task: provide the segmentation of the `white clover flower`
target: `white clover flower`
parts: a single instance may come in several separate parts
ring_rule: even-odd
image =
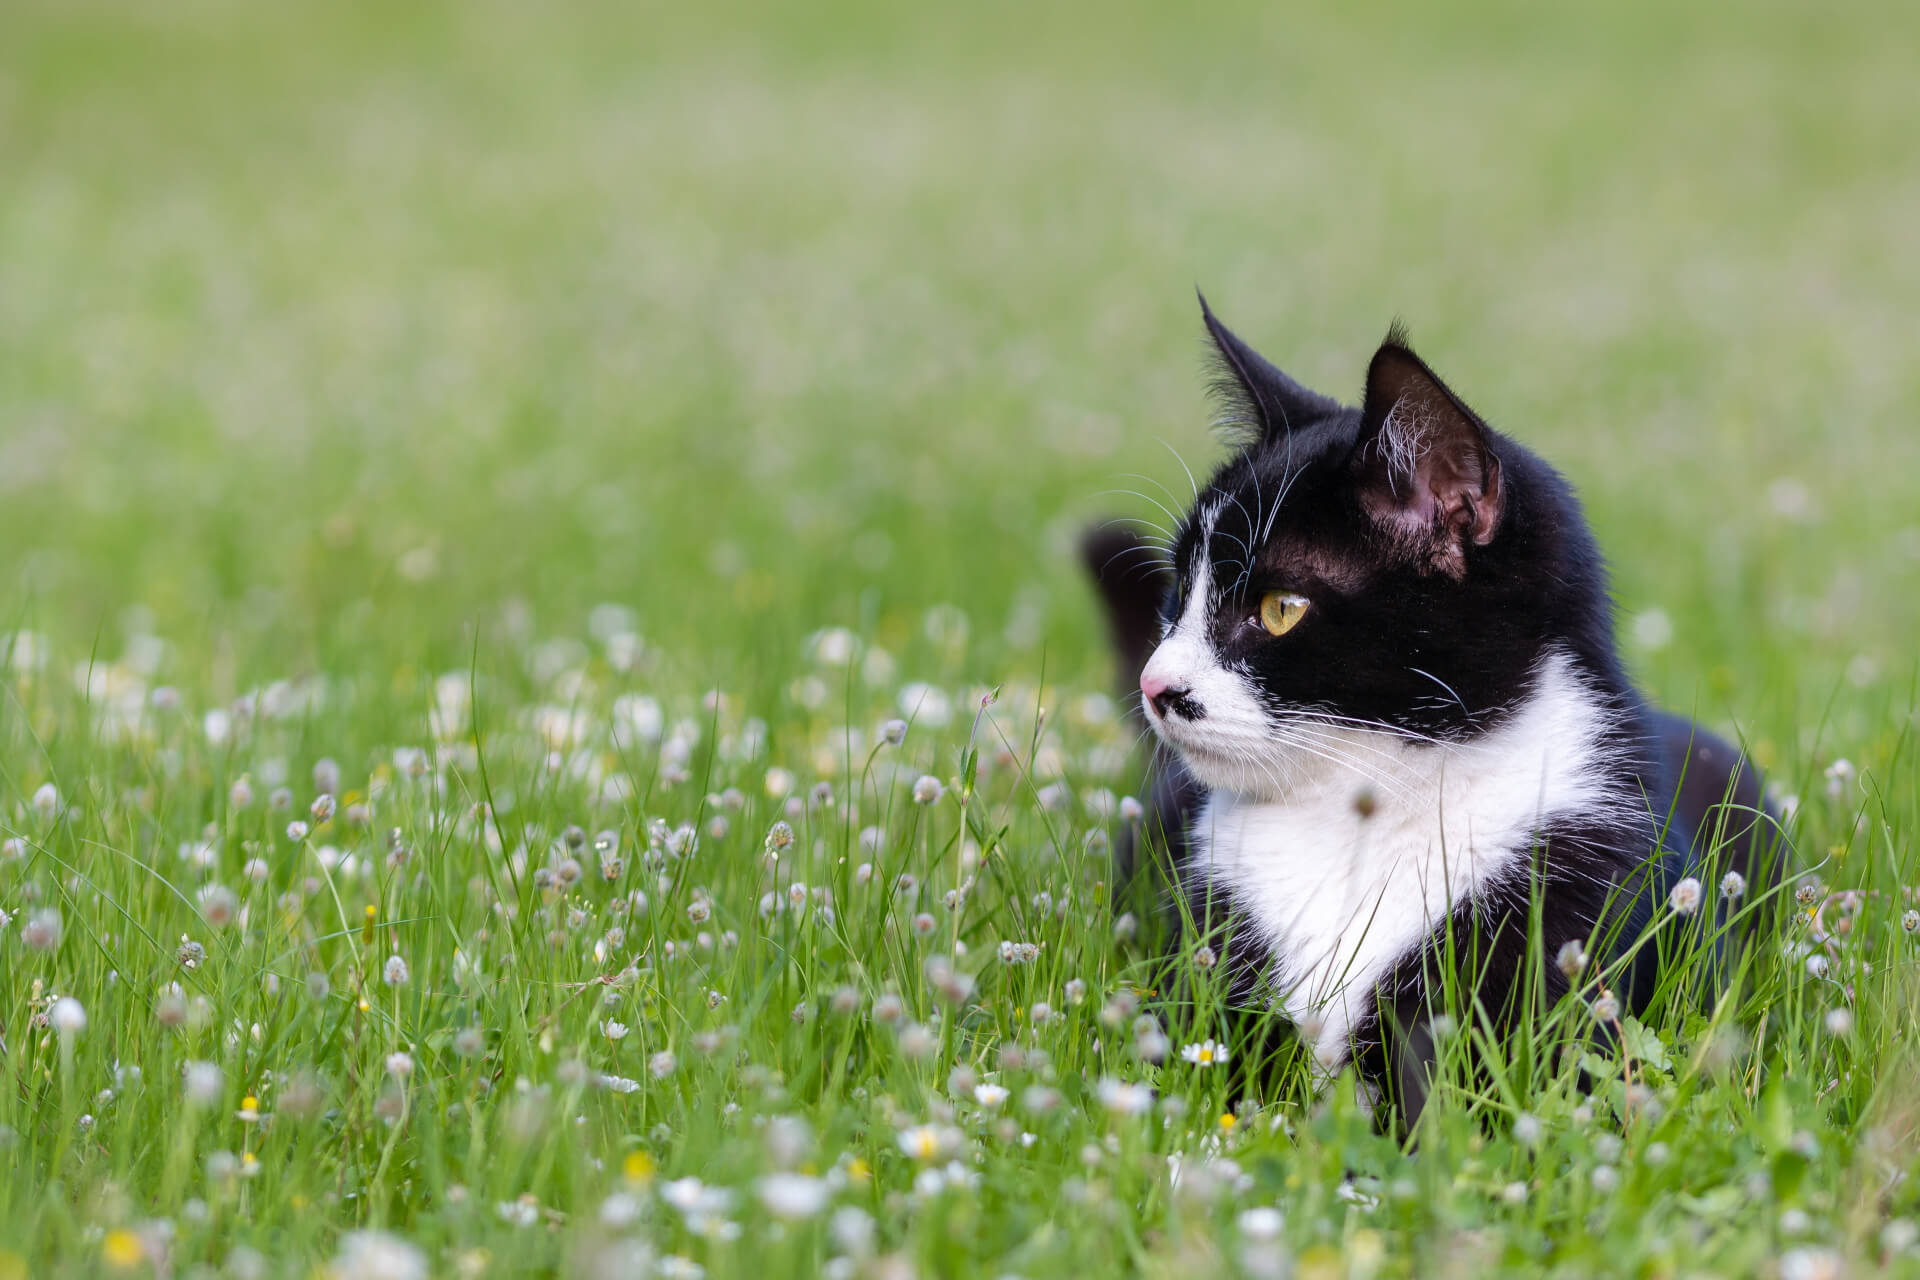
[[[1620,1011],[1619,1001],[1611,992],[1603,991],[1590,1003],[1590,1011],[1595,1020],[1604,1023],[1617,1021]]]
[[[1780,1280],[1839,1280],[1846,1275],[1846,1265],[1841,1255],[1828,1248],[1809,1246],[1792,1249],[1780,1256],[1778,1271]]]
[[[615,1231],[623,1230],[638,1220],[642,1209],[641,1200],[625,1191],[614,1191],[602,1201],[598,1214],[601,1224]]]
[[[1181,1052],[1183,1059],[1190,1064],[1207,1068],[1227,1062],[1231,1056],[1227,1046],[1212,1039],[1208,1039],[1201,1042],[1185,1045]]]
[[[31,912],[22,928],[22,940],[29,949],[44,952],[58,948],[63,930],[62,916],[56,908],[47,907]]]
[[[414,1071],[415,1064],[411,1055],[403,1051],[396,1051],[385,1058],[385,1068],[388,1074],[396,1080],[404,1082]]]
[[[306,840],[310,832],[309,824],[305,821],[296,819],[288,823],[286,830],[286,837],[291,842],[298,843]]]
[[[337,802],[331,793],[322,793],[311,803],[309,813],[314,825],[324,825],[333,819],[337,809]]]
[[[1736,900],[1744,896],[1747,886],[1745,878],[1738,871],[1728,871],[1720,881],[1720,891],[1722,896],[1730,900]]]
[[[1544,1127],[1539,1118],[1530,1113],[1522,1112],[1515,1117],[1512,1130],[1514,1139],[1524,1145],[1531,1146],[1540,1140],[1544,1132]]]
[[[1559,949],[1556,959],[1557,966],[1570,982],[1577,982],[1589,963],[1589,958],[1583,943],[1578,940],[1567,940]]]
[[[61,806],[61,798],[57,787],[50,781],[37,788],[32,798],[32,805],[42,822],[50,822],[58,813]]]
[[[835,1210],[829,1222],[829,1231],[834,1241],[844,1253],[855,1258],[864,1258],[871,1250],[875,1232],[875,1224],[871,1215],[856,1206],[847,1205]]]
[[[1909,935],[1920,931],[1920,910],[1910,909],[1903,914],[1901,922],[1902,927]]]
[[[1102,1106],[1115,1115],[1142,1115],[1149,1111],[1153,1104],[1153,1092],[1149,1087],[1111,1077],[1103,1077],[1096,1086],[1096,1095]]]
[[[1828,1033],[1836,1038],[1845,1038],[1851,1033],[1853,1026],[1853,1016],[1851,1011],[1843,1006],[1837,1006],[1828,1010],[1824,1017],[1824,1024]]]
[[[899,747],[904,741],[909,729],[908,723],[904,720],[895,718],[885,722],[881,730],[881,739],[887,746]]]
[[[426,1254],[400,1237],[383,1231],[351,1231],[341,1237],[338,1252],[328,1272],[334,1280],[428,1280],[430,1273]]]
[[[832,1188],[825,1179],[792,1172],[779,1172],[762,1177],[757,1184],[761,1201],[774,1216],[787,1221],[798,1221],[813,1218],[823,1211],[832,1198]]]
[[[1619,1176],[1617,1170],[1610,1165],[1602,1164],[1595,1167],[1591,1174],[1591,1183],[1595,1191],[1603,1195],[1612,1193],[1619,1186]]]
[[[1247,1238],[1266,1241],[1276,1239],[1284,1228],[1284,1216],[1278,1208],[1262,1206],[1246,1210],[1237,1215],[1236,1224],[1241,1235]]]
[[[1670,894],[1669,902],[1672,909],[1677,913],[1684,916],[1690,916],[1696,913],[1702,901],[1703,889],[1701,882],[1697,878],[1689,876],[1675,884]]]
[[[49,1025],[63,1036],[73,1036],[85,1030],[88,1019],[84,1008],[79,1001],[69,996],[62,996],[54,1002],[48,1014]]]
[[[206,1061],[193,1060],[186,1063],[183,1069],[184,1089],[188,1102],[197,1107],[209,1107],[217,1104],[223,1094],[224,1082],[223,1072],[217,1064]]]
[[[1130,795],[1121,798],[1119,805],[1119,813],[1121,818],[1128,823],[1137,823],[1144,817],[1145,812],[1144,807],[1138,799]]]
[[[648,1060],[648,1070],[657,1079],[663,1079],[672,1074],[677,1069],[677,1057],[669,1050],[662,1050],[652,1054]]]
[[[924,806],[929,806],[938,802],[945,794],[944,784],[937,778],[931,775],[923,775],[914,782],[912,789],[912,798],[915,803]]]
[[[406,985],[410,979],[410,970],[404,958],[397,954],[392,954],[385,963],[382,972],[384,982],[390,986],[397,987]]]

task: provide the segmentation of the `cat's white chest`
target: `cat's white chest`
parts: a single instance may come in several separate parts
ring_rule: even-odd
[[[1347,1060],[1352,1029],[1371,1010],[1376,985],[1459,906],[1506,875],[1524,875],[1537,832],[1551,819],[1627,802],[1611,785],[1600,745],[1605,713],[1559,657],[1544,666],[1532,697],[1500,728],[1463,745],[1422,744],[1371,730],[1342,730],[1338,737],[1318,739],[1323,747],[1279,794],[1252,798],[1225,791],[1213,792],[1191,828],[1192,869],[1227,891],[1233,905],[1270,949],[1269,991],[1289,1018],[1311,1036],[1320,1064],[1332,1070]]]

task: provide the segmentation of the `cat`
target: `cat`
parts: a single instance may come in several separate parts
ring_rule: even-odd
[[[1731,866],[1757,892],[1775,874],[1760,779],[1732,744],[1643,700],[1621,666],[1604,563],[1572,488],[1546,461],[1486,424],[1413,351],[1397,323],[1372,357],[1358,409],[1298,386],[1224,326],[1201,298],[1202,317],[1218,364],[1226,428],[1235,446],[1160,549],[1111,526],[1090,536],[1084,551],[1102,594],[1126,677],[1137,678],[1139,712],[1166,749],[1143,829],[1165,845],[1185,914],[1216,954],[1233,1005],[1278,1011],[1324,1078],[1351,1065],[1410,1122],[1424,1101],[1442,965],[1451,963],[1497,1028],[1523,1016],[1529,976],[1543,1008],[1569,992],[1584,947],[1596,946],[1583,994],[1595,996],[1607,939],[1635,940],[1651,923],[1676,919],[1668,895],[1692,875],[1711,915],[1730,906],[1718,876]],[[1658,979],[1651,946],[1639,949],[1608,989],[1628,1010],[1645,1003]]]

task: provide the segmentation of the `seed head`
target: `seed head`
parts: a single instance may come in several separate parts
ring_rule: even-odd
[[[1670,905],[1675,912],[1684,916],[1690,916],[1696,913],[1702,900],[1703,889],[1700,881],[1694,877],[1685,877],[1676,884],[1670,894]]]

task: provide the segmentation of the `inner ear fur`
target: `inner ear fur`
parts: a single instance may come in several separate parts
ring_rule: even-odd
[[[1468,545],[1486,546],[1497,535],[1505,506],[1501,468],[1483,424],[1404,343],[1397,329],[1375,355],[1369,369],[1360,435],[1352,460],[1362,506],[1378,527],[1426,572],[1442,572],[1457,579],[1465,576]]]

